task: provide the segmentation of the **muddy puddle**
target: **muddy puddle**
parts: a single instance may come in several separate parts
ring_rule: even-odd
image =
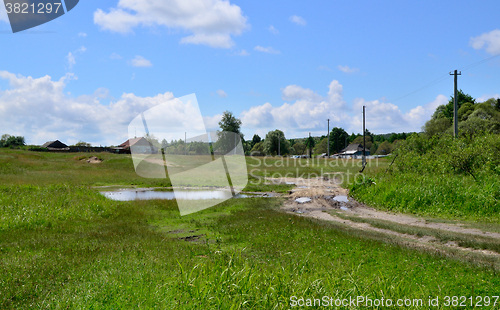
[[[165,191],[159,191],[148,189],[122,189],[115,191],[101,191],[100,193],[106,197],[113,200],[122,201],[145,200],[159,199],[170,200],[176,199],[189,200],[196,200],[219,199],[241,198],[262,197],[271,197],[266,194],[242,193],[237,194],[233,197],[231,191],[221,190],[185,190]]]

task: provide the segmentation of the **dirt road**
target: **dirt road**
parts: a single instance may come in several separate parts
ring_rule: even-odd
[[[493,258],[496,263],[500,268],[500,254],[490,248],[497,249],[496,244],[500,244],[500,233],[465,227],[461,224],[439,222],[439,220],[431,221],[415,216],[382,211],[371,208],[348,197],[348,191],[335,182],[335,178],[326,178],[304,179],[300,178],[274,179],[268,179],[272,182],[292,184],[296,185],[281,208],[286,212],[300,216],[335,222],[357,230],[385,235],[397,243],[407,246],[451,254],[471,255],[475,257],[488,258],[488,265]],[[311,198],[308,202],[300,203],[295,200],[299,198]],[[465,242],[473,247],[460,246]],[[485,241],[489,246],[484,246]]]

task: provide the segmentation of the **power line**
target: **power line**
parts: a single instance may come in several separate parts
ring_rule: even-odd
[[[408,94],[398,98],[392,101],[393,102],[400,100],[420,91],[426,88],[441,82],[451,77],[449,75],[448,73],[427,84]],[[500,56],[500,54],[498,54],[481,60],[463,67],[456,70],[464,71],[468,70],[476,66],[486,62]]]
[[[483,63],[493,59],[499,56],[500,56],[500,54],[498,54],[493,56],[492,56],[479,61],[469,65],[463,67],[456,70],[464,71]]]
[[[426,88],[443,81],[449,78],[448,72],[447,74],[446,74],[431,82],[410,93],[394,100],[391,102],[395,102],[409,96]]]

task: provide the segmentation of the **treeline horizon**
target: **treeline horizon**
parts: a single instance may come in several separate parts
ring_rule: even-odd
[[[346,130],[340,127],[333,127],[329,133],[330,142],[328,151],[328,135],[314,136],[287,139],[283,131],[277,129],[269,131],[264,138],[255,133],[251,139],[245,140],[244,135],[241,131],[241,120],[237,118],[229,111],[224,111],[219,125],[222,132],[234,132],[240,135],[246,155],[256,154],[261,155],[288,155],[321,154],[328,153],[332,155],[338,153],[350,144],[364,144],[367,150],[373,155],[384,155],[391,154],[399,141],[405,140],[412,134],[423,134],[429,137],[445,134],[453,135],[453,95],[447,104],[439,106],[431,117],[422,128],[422,132],[394,132],[382,134],[374,134],[367,129],[365,133],[365,141],[363,141],[363,134],[359,133],[348,134]],[[479,104],[476,99],[460,90],[457,97],[458,113],[458,124],[460,136],[471,138],[479,132],[500,133],[500,98],[491,98]],[[182,139],[168,141],[164,139],[161,141],[153,135],[143,135],[146,139],[156,146],[171,154],[183,154],[188,153],[193,155],[206,153],[206,148],[202,143],[192,142],[186,147]],[[0,140],[0,147],[9,147],[13,148],[25,146],[25,136],[12,136],[8,134],[3,134]],[[73,146],[90,146],[90,144],[81,140]]]

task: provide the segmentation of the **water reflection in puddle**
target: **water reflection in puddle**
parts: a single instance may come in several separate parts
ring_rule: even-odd
[[[342,196],[343,195],[339,196],[335,196],[333,199],[339,202],[349,202],[349,201],[347,196]]]
[[[228,199],[233,197],[230,191],[218,190],[176,190],[175,193],[172,191],[163,191],[127,189],[128,190],[110,191],[101,191],[101,194],[110,199],[120,201],[144,200],[159,199],[163,199],[170,200],[174,199],[193,200],[218,199]],[[233,198],[240,198],[257,197],[253,195],[243,194],[238,194]]]

